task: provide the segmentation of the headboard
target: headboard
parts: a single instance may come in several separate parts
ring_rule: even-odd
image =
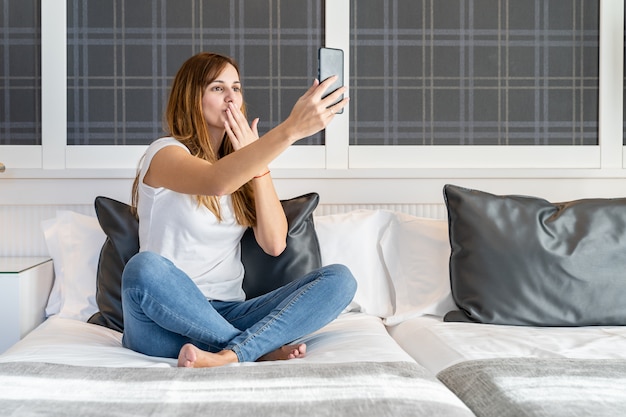
[[[41,229],[41,221],[56,217],[57,210],[68,210],[89,215],[95,215],[94,205],[0,205],[0,256],[46,256],[48,253]],[[359,209],[382,209],[402,212],[420,217],[437,218],[446,218],[446,213],[444,204],[320,204],[314,215],[326,215],[346,212]]]

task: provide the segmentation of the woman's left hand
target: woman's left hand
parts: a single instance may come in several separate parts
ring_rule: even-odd
[[[258,127],[259,118],[255,118],[250,125],[242,113],[243,112],[232,103],[230,103],[227,112],[227,119],[225,122],[225,130],[235,150],[238,150],[255,141],[259,138],[257,125]]]

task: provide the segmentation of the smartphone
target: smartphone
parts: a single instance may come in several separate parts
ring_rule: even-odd
[[[337,75],[338,79],[326,90],[323,97],[325,97],[344,85],[343,78],[344,69],[343,65],[344,61],[343,54],[343,50],[339,49],[321,47],[318,52],[318,78],[321,82],[333,75]],[[332,104],[335,104],[343,99],[343,95],[342,95]],[[335,113],[343,113],[343,109],[340,110]]]

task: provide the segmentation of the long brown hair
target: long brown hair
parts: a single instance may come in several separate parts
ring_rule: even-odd
[[[188,59],[177,72],[172,85],[164,120],[168,135],[174,137],[188,148],[191,154],[212,163],[234,151],[232,144],[225,135],[222,139],[220,148],[216,150],[211,146],[211,140],[202,111],[202,97],[207,86],[214,81],[228,64],[232,65],[239,75],[239,65],[230,57],[208,52],[201,52]],[[253,190],[249,181],[232,194],[232,199],[235,216],[238,223],[245,226],[253,226],[256,222],[256,217]],[[206,206],[221,222],[222,218],[219,201],[216,196],[196,195],[197,203]],[[137,208],[139,173],[133,182],[132,197],[132,207]],[[245,115],[245,104],[242,104],[242,111]]]

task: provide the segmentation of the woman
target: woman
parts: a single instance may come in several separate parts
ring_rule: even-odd
[[[242,286],[244,272],[240,257],[239,241],[247,227],[253,227],[257,242],[266,253],[278,256],[286,246],[287,222],[272,182],[268,164],[293,143],[324,128],[347,103],[347,98],[328,108],[345,91],[343,87],[322,100],[322,95],[333,80],[316,81],[297,102],[286,120],[259,139],[257,130],[258,118],[249,124],[246,118],[238,67],[231,58],[211,53],[199,53],[185,62],[174,79],[166,113],[169,136],[155,141],[147,150],[133,187],[133,203],[139,218],[140,252],[129,261],[123,273],[122,296],[124,319],[124,346],[147,355],[177,358],[179,367],[208,367],[246,361],[291,359],[305,356],[306,344],[287,344],[331,322],[350,303],[357,285],[348,269],[340,265],[326,266],[265,295],[246,301]]]

